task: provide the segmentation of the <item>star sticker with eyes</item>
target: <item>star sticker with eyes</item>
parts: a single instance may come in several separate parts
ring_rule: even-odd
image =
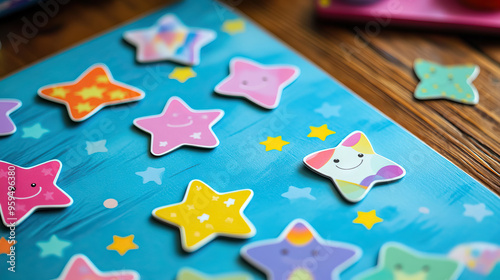
[[[184,145],[207,148],[213,148],[219,145],[219,141],[212,129],[212,126],[221,119],[224,114],[222,110],[215,109],[213,110],[193,110],[181,99],[177,97],[173,97],[168,100],[162,114],[138,118],[134,120],[134,125],[144,131],[152,135],[150,152],[156,156],[164,155]]]
[[[61,208],[70,206],[74,201],[69,195],[56,185],[57,180],[61,171],[62,163],[57,160],[52,160],[29,168],[21,167],[4,161],[0,161],[0,170],[7,172],[7,176],[0,178],[0,188],[5,191],[0,191],[0,212],[3,224],[8,227],[13,224],[18,225],[32,214],[37,208]],[[53,175],[42,172],[48,169],[53,170]],[[49,196],[43,195],[48,192],[52,194]],[[15,200],[15,204],[9,203]],[[16,207],[16,205],[20,206],[24,207]]]

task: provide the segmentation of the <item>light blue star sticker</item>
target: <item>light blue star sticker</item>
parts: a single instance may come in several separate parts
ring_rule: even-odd
[[[142,177],[143,179],[143,184],[153,181],[157,184],[160,185],[162,184],[162,176],[165,170],[165,168],[155,168],[149,167],[145,170],[147,171],[136,172],[135,174]]]
[[[302,198],[306,198],[312,200],[316,200],[316,198],[310,194],[311,190],[312,189],[308,187],[306,188],[299,188],[292,186],[290,186],[287,192],[284,193],[280,196],[287,198],[291,200]]]
[[[23,132],[22,138],[31,138],[38,139],[44,135],[44,134],[49,132],[49,130],[42,127],[40,123],[36,123],[36,124],[30,127],[26,127],[22,128]]]
[[[334,116],[336,117],[340,117],[340,112],[341,107],[340,105],[336,106],[334,106],[326,102],[324,102],[321,107],[318,108],[313,111],[320,114],[325,118],[330,118]]]
[[[92,142],[86,141],[86,149],[89,155],[96,153],[103,153],[108,152],[108,150],[105,146],[106,144],[106,140],[99,140],[101,141]]]
[[[492,216],[493,212],[487,209],[484,203],[480,203],[475,205],[469,204],[464,204],[465,210],[463,214],[465,216],[474,218],[478,223],[483,221],[482,220],[487,216]]]
[[[56,235],[52,235],[49,241],[43,242],[37,242],[36,245],[41,248],[40,258],[41,257],[46,257],[52,255],[59,257],[63,257],[63,250],[72,244],[71,243],[71,242],[60,240]]]

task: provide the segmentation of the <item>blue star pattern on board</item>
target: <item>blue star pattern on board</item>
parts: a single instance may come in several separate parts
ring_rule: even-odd
[[[482,222],[483,219],[488,216],[492,216],[493,212],[487,209],[484,203],[480,203],[475,205],[469,204],[464,204],[465,211],[464,211],[463,215],[467,217],[471,217],[475,219],[478,223]]]
[[[40,123],[36,123],[36,124],[30,127],[24,127],[22,128],[23,132],[22,138],[29,138],[40,139],[44,134],[49,132],[49,130],[42,127]]]
[[[340,112],[341,106],[339,105],[335,106],[330,104],[326,102],[324,102],[321,107],[315,109],[314,112],[321,114],[325,118],[330,118],[335,116],[336,117],[340,117]]]
[[[58,257],[62,257],[64,249],[70,246],[71,246],[71,242],[66,241],[59,239],[56,235],[52,235],[49,240],[49,241],[44,242],[40,241],[35,244],[41,249],[40,257],[45,257],[53,255]]]
[[[304,198],[312,200],[316,200],[316,198],[310,194],[311,190],[312,189],[308,187],[304,188],[299,188],[292,186],[291,186],[287,189],[289,190],[281,195],[281,196],[287,198],[291,200],[299,199],[300,198]]]
[[[143,184],[145,184],[152,181],[159,185],[163,184],[162,183],[162,176],[165,170],[165,168],[156,168],[148,167],[145,171],[137,172],[135,174],[142,177],[143,179]]]
[[[108,152],[108,150],[105,146],[106,144],[106,140],[99,140],[101,141],[92,142],[86,141],[86,148],[88,155],[90,155],[96,153],[103,153]]]

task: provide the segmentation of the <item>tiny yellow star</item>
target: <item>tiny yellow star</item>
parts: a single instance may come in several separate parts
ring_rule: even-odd
[[[99,75],[98,77],[97,75],[96,82],[99,83],[109,83],[109,79],[108,79],[107,75]]]
[[[275,150],[282,151],[282,147],[285,145],[289,144],[291,142],[289,142],[282,140],[282,136],[277,136],[279,137],[267,137],[267,139],[268,140],[258,143],[266,146],[266,151]]]
[[[86,100],[92,98],[97,98],[101,99],[103,98],[103,94],[106,90],[107,89],[96,87],[98,86],[93,85],[92,87],[86,87],[79,91],[74,94],[81,97],[82,97],[83,100]]]
[[[56,97],[66,98],[66,96],[69,92],[70,91],[63,88],[54,88],[49,96]]]
[[[125,92],[121,90],[117,89],[118,90],[114,90],[109,93],[111,99],[122,99],[126,97],[126,92]]]
[[[91,103],[88,102],[84,103],[78,103],[75,108],[78,110],[78,113],[87,112],[91,111],[94,108],[89,104]]]
[[[384,220],[376,216],[376,210],[372,210],[368,212],[357,211],[357,215],[358,214],[357,218],[353,220],[353,223],[360,224],[364,225],[369,231],[372,228],[374,224],[379,223],[383,221]]]
[[[222,31],[227,33],[231,35],[235,35],[235,34],[244,32],[245,30],[245,21],[241,19],[235,19],[231,20],[225,20],[222,26]]]
[[[315,127],[311,126],[309,127],[311,131],[307,136],[308,137],[316,137],[322,140],[323,141],[325,141],[326,137],[330,135],[337,133],[333,131],[329,129],[328,130],[327,124],[325,124],[319,127]]]
[[[197,77],[196,76],[197,74],[195,73],[191,67],[175,67],[173,71],[170,73],[168,77],[171,79],[175,79],[182,83],[186,82],[189,78]]]
[[[133,242],[133,240],[135,236],[134,235],[130,235],[125,237],[122,237],[115,235],[113,237],[113,243],[106,247],[106,249],[110,250],[114,250],[118,252],[122,256],[130,250],[137,249],[139,248],[139,246]]]

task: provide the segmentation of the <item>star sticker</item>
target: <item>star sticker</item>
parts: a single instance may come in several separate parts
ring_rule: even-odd
[[[59,239],[56,235],[52,235],[49,240],[50,241],[42,242],[37,242],[36,244],[41,250],[40,257],[42,258],[53,255],[58,257],[62,257],[64,249],[70,246],[71,246],[71,242],[66,241]]]
[[[244,97],[258,105],[268,109],[275,109],[279,104],[283,89],[296,80],[300,72],[299,68],[289,65],[275,65],[265,66],[244,58],[233,58],[230,62],[230,75],[218,84],[215,88],[215,92],[223,95]]]
[[[175,79],[182,83],[186,82],[187,80],[191,78],[196,77],[197,74],[196,74],[191,67],[175,67],[173,71],[168,75],[169,79]]]
[[[73,256],[68,262],[60,276],[56,280],[99,280],[139,280],[139,275],[136,271],[130,270],[111,271],[104,273],[97,269],[93,263],[84,255],[79,254]]]
[[[245,22],[243,19],[239,18],[230,20],[232,19],[225,20],[222,26],[222,31],[229,34],[230,35],[234,35],[239,33],[243,33],[245,30]]]
[[[32,214],[37,208],[62,208],[70,206],[73,202],[72,198],[60,188],[56,184],[58,178],[63,164],[57,160],[53,160],[28,168],[21,167],[4,161],[0,161],[0,169],[9,170],[15,169],[15,192],[7,192],[11,176],[0,180],[0,188],[7,191],[0,191],[0,213],[2,217],[2,221],[5,226],[9,226],[13,222],[18,225]],[[8,209],[9,195],[13,195],[16,201],[16,210],[12,211]],[[46,176],[41,172],[45,168],[51,168],[57,173],[53,176]],[[52,200],[47,201],[41,192],[53,192]]]
[[[378,263],[376,267],[362,273],[353,279],[360,280],[378,279],[391,280],[405,279],[424,280],[456,280],[462,272],[463,268],[458,262],[445,256],[426,254],[419,252],[397,243],[390,242],[383,245],[379,254]]]
[[[357,247],[350,244],[323,240],[310,224],[301,219],[293,220],[276,240],[265,240],[252,243],[243,247],[241,253],[244,259],[261,270],[266,273],[268,279],[338,279],[339,274],[357,261],[361,256],[361,250]],[[314,261],[314,265],[310,264]]]
[[[476,89],[472,83],[479,74],[479,67],[475,65],[466,65],[444,66],[421,59],[417,59],[414,64],[414,69],[416,74],[420,80],[420,82],[415,90],[415,98],[424,100],[429,99],[446,99],[461,103],[472,105],[479,103],[479,95]]]
[[[16,132],[17,128],[12,120],[9,115],[20,107],[21,107],[22,103],[21,101],[14,99],[0,99],[0,136],[3,136],[10,135]]]
[[[29,138],[40,139],[44,134],[49,132],[49,130],[42,127],[40,123],[37,123],[30,127],[24,127],[22,128],[23,132],[22,138]]]
[[[475,205],[469,204],[464,204],[465,211],[464,211],[463,215],[467,217],[471,217],[475,219],[478,223],[482,222],[483,219],[488,216],[492,216],[493,212],[487,209],[484,203],[479,203]]]
[[[179,271],[177,275],[176,280],[250,280],[253,278],[249,275],[244,273],[226,274],[218,276],[209,276],[205,274],[199,272],[193,269],[188,268],[184,268]]]
[[[152,181],[159,185],[163,184],[162,183],[162,176],[165,170],[165,168],[156,168],[148,167],[145,171],[137,172],[135,174],[142,177],[143,179],[143,184],[145,184]]]
[[[282,147],[285,145],[289,144],[291,142],[289,142],[282,140],[282,136],[277,136],[279,137],[267,137],[267,139],[268,140],[258,143],[266,146],[266,151],[275,150],[282,151]]]
[[[84,121],[99,111],[102,107],[136,101],[144,98],[145,93],[139,89],[114,80],[109,68],[103,64],[95,64],[90,67],[74,81],[54,84],[43,87],[38,90],[38,95],[43,98],[54,102],[66,105],[70,118],[76,122]],[[106,80],[98,77],[106,76]]]
[[[287,189],[289,190],[281,195],[281,196],[287,198],[291,200],[293,200],[301,198],[306,198],[312,200],[316,200],[316,198],[310,194],[311,190],[312,189],[308,187],[304,188],[299,188],[292,186],[291,186]]]
[[[325,118],[330,118],[334,116],[336,117],[340,117],[340,113],[339,112],[341,108],[341,106],[335,106],[330,104],[326,102],[324,102],[321,107],[318,108],[313,111],[320,114]]]
[[[327,124],[323,124],[325,125],[318,127],[311,126],[309,127],[311,131],[307,136],[308,137],[316,137],[322,140],[323,141],[325,141],[326,137],[330,135],[337,133],[333,131],[329,129],[328,130]]]
[[[88,155],[90,155],[96,153],[103,153],[108,152],[108,150],[105,146],[106,144],[106,140],[99,140],[101,141],[92,142],[86,141],[86,148]]]
[[[404,169],[394,162],[376,153],[365,134],[359,131],[355,131],[346,137],[337,147],[319,151],[311,154],[304,158],[304,163],[312,170],[332,180],[339,191],[346,200],[354,203],[362,200],[376,183],[393,181],[401,178],[407,173]]]
[[[189,184],[182,202],[154,209],[152,214],[156,218],[162,221],[179,227],[181,234],[181,240],[183,249],[188,252],[192,252],[198,249],[218,236],[224,236],[238,238],[249,238],[255,235],[256,231],[253,225],[246,217],[243,212],[247,205],[253,197],[253,191],[249,189],[239,190],[226,193],[218,193],[203,182],[199,180],[192,180]],[[229,199],[233,199],[234,206],[228,207],[221,201],[226,201]],[[215,201],[210,198],[217,196],[221,198]],[[228,218],[232,219],[231,222],[226,222]]]
[[[221,119],[224,114],[223,110],[193,110],[181,99],[177,97],[171,97],[168,101],[162,113],[158,115],[149,116],[135,119],[134,125],[144,131],[152,135],[150,152],[157,157],[168,153],[184,145],[207,148],[213,148],[219,145],[219,141],[212,129],[212,126]],[[199,139],[195,137],[190,137],[194,133],[198,133],[205,136]]]
[[[5,254],[7,255],[11,253],[11,247],[15,245],[18,242],[14,240],[8,240],[3,237],[1,237],[0,240],[0,256],[1,254]]]
[[[151,62],[167,60],[187,65],[198,65],[200,61],[200,52],[201,48],[211,42],[217,37],[214,31],[206,29],[199,29],[189,28],[182,24],[178,18],[172,14],[167,14],[160,18],[155,25],[149,28],[128,31],[124,33],[124,39],[131,44],[137,47],[136,58],[137,62]]]
[[[372,210],[368,212],[357,211],[357,215],[358,215],[353,221],[353,223],[357,224],[361,224],[367,228],[369,231],[373,226],[374,224],[379,223],[383,221],[384,220],[376,216],[376,210]]]
[[[134,235],[130,235],[125,237],[122,237],[115,235],[113,237],[113,243],[107,246],[106,249],[109,250],[114,250],[116,251],[122,256],[130,250],[138,249],[139,247],[138,245],[133,242],[133,240],[135,236]]]

